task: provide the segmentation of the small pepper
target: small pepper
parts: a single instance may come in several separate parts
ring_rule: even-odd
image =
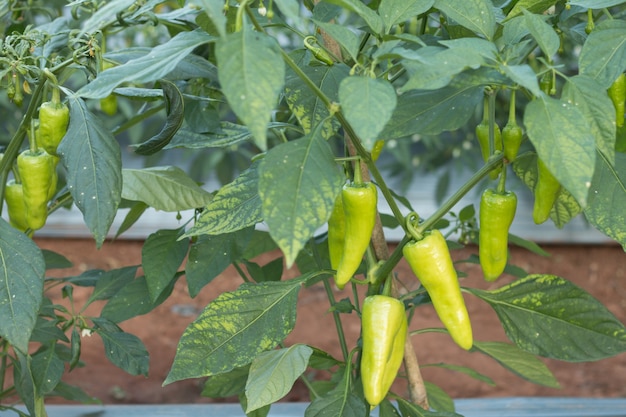
[[[41,105],[39,112],[39,141],[48,154],[52,155],[56,155],[56,151],[59,144],[65,135],[69,124],[69,109],[66,105],[61,103],[58,88],[53,89],[53,96],[51,101],[45,102]]]
[[[560,183],[547,168],[541,159],[537,158],[537,177],[534,192],[533,219],[536,224],[542,224],[548,219],[551,211],[557,199],[560,188]]]
[[[28,149],[19,154],[17,160],[17,164],[19,173],[22,183],[27,222],[30,229],[37,230],[43,227],[47,219],[47,207],[49,191],[51,187],[54,167],[54,157],[48,154],[46,151],[39,149],[35,151]]]
[[[26,209],[23,192],[23,188],[21,183],[18,183],[14,180],[10,180],[5,187],[5,198],[7,205],[7,209],[10,223],[13,227],[22,232],[25,232],[29,227],[27,220]]]
[[[481,196],[479,219],[480,223],[479,244],[479,257],[485,280],[490,281],[495,281],[502,273],[506,267],[508,255],[508,232],[515,216],[517,204],[517,196],[511,191],[500,193],[493,189],[486,189]]]

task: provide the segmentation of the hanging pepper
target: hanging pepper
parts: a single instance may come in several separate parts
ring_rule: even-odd
[[[509,191],[499,192],[493,189],[486,189],[481,196],[479,218],[480,223],[479,244],[479,257],[485,280],[490,281],[495,281],[502,273],[506,267],[508,255],[508,232],[515,216],[517,204],[517,198],[514,192]]]
[[[10,180],[5,187],[5,198],[7,205],[7,209],[10,223],[13,227],[23,232],[30,228],[27,221],[26,209],[23,192],[23,188],[21,183],[18,183],[14,180]]]
[[[458,278],[445,239],[439,230],[435,229],[425,234],[421,240],[409,242],[403,249],[403,255],[423,287],[427,290],[437,314],[455,342],[464,349],[469,350],[473,344],[473,338],[471,325],[463,297],[461,293]]]
[[[335,203],[328,222],[328,241],[329,257],[332,270],[337,270],[337,269],[342,257],[345,238],[345,228],[346,230],[345,216],[342,197],[340,193],[335,201]]]
[[[621,127],[624,125],[624,121],[626,104],[626,74],[622,73],[618,77],[611,85],[608,90],[608,94],[614,106],[616,113],[616,123],[617,127]]]
[[[484,162],[487,162],[490,156],[490,122],[489,99],[485,96],[484,103],[483,118],[479,124],[475,127],[475,135],[476,135]],[[494,120],[494,151],[502,151],[502,136],[500,128]],[[500,166],[489,173],[490,177],[493,179],[497,178],[503,167]]]
[[[37,230],[43,227],[47,219],[47,207],[49,191],[51,186],[54,166],[54,161],[53,156],[49,155],[45,150],[38,149],[34,151],[28,149],[19,154],[17,160],[17,164],[19,173],[22,183],[27,223],[30,229]]]
[[[69,108],[60,101],[60,93],[58,87],[53,89],[52,100],[42,104],[39,111],[39,134],[41,146],[45,149],[48,154],[52,155],[56,155],[56,151],[59,144],[67,131],[69,120]]]
[[[365,399],[372,407],[376,406],[385,398],[395,379],[404,355],[404,346],[407,334],[407,320],[404,305],[400,300],[384,295],[373,295],[365,298],[362,308],[362,351],[360,365],[361,374]]]
[[[560,184],[558,181],[548,169],[541,159],[537,158],[537,177],[534,189],[534,194],[533,219],[536,224],[542,224],[549,218],[550,212],[556,201],[560,188]]]
[[[522,142],[523,134],[521,127],[517,124],[515,114],[516,109],[515,98],[515,90],[511,90],[511,95],[509,113],[509,117],[507,122],[502,131],[502,138],[505,158],[510,162],[515,160]]]
[[[345,219],[345,237],[342,256],[337,268],[336,281],[337,285],[341,290],[356,272],[369,245],[376,218],[377,202],[377,189],[371,182],[360,182],[360,172],[357,168],[354,182],[344,185],[342,192],[342,197]]]

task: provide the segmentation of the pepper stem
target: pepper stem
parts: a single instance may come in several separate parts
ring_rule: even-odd
[[[38,152],[38,147],[36,139],[35,126],[35,119],[31,119],[30,124],[30,134],[26,136],[28,136],[30,151],[34,153]]]
[[[354,172],[353,182],[356,186],[360,186],[363,185],[362,174],[361,175],[360,163],[361,159],[357,157],[357,162],[355,163]]]
[[[416,226],[419,222],[419,215],[414,212],[410,212],[406,217],[406,228],[411,237],[417,241],[422,240],[423,236]]]
[[[504,166],[501,173],[498,184],[497,188],[497,192],[500,194],[505,194],[506,192],[506,170],[507,172],[506,166]]]
[[[512,88],[510,98],[509,116],[508,121],[509,125],[513,126],[517,125],[515,114],[516,112],[516,90]]]

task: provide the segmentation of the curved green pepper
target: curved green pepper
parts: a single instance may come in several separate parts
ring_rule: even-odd
[[[17,162],[18,169],[22,183],[27,222],[30,229],[37,230],[43,227],[47,219],[47,207],[49,191],[51,186],[54,167],[54,157],[43,150],[32,151],[26,150],[18,155]]]
[[[461,291],[458,279],[446,241],[440,231],[435,229],[428,233],[420,241],[413,241],[404,246],[403,255],[422,285],[427,290],[437,314],[455,342],[464,349],[469,350],[473,344],[473,338],[472,329],[469,317]]]
[[[355,273],[360,265],[369,244],[373,230],[376,218],[377,202],[377,190],[373,183],[369,182],[359,184],[345,184],[342,190],[342,196],[345,218],[345,237],[343,249],[343,254],[337,268],[336,281],[337,286],[342,289]]]
[[[547,168],[541,159],[537,158],[537,177],[534,192],[533,219],[536,224],[543,224],[549,217],[551,210],[555,203],[559,193],[560,187],[560,183]]]
[[[386,396],[398,373],[404,354],[404,346],[407,334],[407,321],[404,304],[396,298],[383,295],[373,295],[365,298],[362,308],[362,351],[360,363],[360,368],[365,398],[372,407],[377,406]]]
[[[506,267],[508,255],[508,232],[515,216],[517,204],[517,196],[512,192],[499,193],[495,190],[491,189],[486,189],[481,196],[479,219],[480,223],[479,244],[479,257],[485,280],[490,281],[495,281],[502,273]]]

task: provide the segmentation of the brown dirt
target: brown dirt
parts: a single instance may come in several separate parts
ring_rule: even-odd
[[[82,340],[84,368],[77,369],[64,377],[66,382],[79,385],[90,394],[107,403],[191,403],[212,401],[200,396],[201,380],[187,380],[161,387],[173,360],[178,340],[186,327],[204,307],[210,301],[222,292],[235,289],[242,282],[232,266],[194,298],[189,297],[184,280],[178,282],[171,297],[162,305],[149,314],[122,323],[121,327],[142,339],[150,354],[150,374],[149,378],[129,376],[106,361],[99,336],[87,337]],[[626,397],[626,354],[591,363],[568,363],[552,360],[543,360],[561,383],[561,389],[551,389],[528,383],[507,371],[486,356],[462,351],[443,334],[427,334],[413,337],[420,364],[447,363],[469,366],[492,378],[497,386],[490,386],[458,373],[430,367],[424,369],[423,375],[426,380],[438,385],[454,398],[520,396]],[[549,246],[550,258],[543,258],[518,248],[512,248],[512,262],[532,273],[550,273],[569,279],[603,302],[622,322],[626,322],[626,253],[618,246]],[[36,239],[40,247],[62,253],[75,264],[71,270],[55,271],[55,276],[66,276],[94,268],[111,269],[140,264],[142,242],[122,240],[106,244],[98,251],[92,241],[77,239]],[[325,349],[337,356],[341,355],[324,291],[319,285],[301,291],[296,327],[287,342],[304,342]],[[468,295],[467,302],[477,341],[507,341],[495,315],[488,305]],[[462,285],[484,288],[500,286],[512,278],[506,276],[493,285],[483,282],[477,265],[463,264],[460,268],[468,274]],[[414,324],[420,327],[436,327],[441,325],[431,307],[420,308]],[[354,314],[345,317],[344,324],[349,342],[354,344],[359,331],[359,325]],[[306,389],[298,383],[286,399],[290,401],[308,401]],[[477,248],[468,248],[452,253],[455,259],[466,259]],[[73,294],[79,306],[88,298],[89,292],[79,289]],[[407,266],[401,262],[398,272],[400,277],[410,277]],[[274,253],[257,260],[262,264],[280,254]],[[49,295],[56,301],[62,302],[58,289]],[[349,294],[337,291],[336,299],[344,298]],[[88,314],[98,314],[96,306],[87,310]]]

